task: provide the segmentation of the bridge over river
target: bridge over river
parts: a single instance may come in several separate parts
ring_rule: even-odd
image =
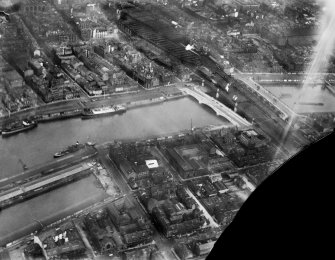
[[[252,124],[244,118],[239,115],[229,108],[224,105],[214,98],[206,94],[199,89],[195,86],[191,88],[182,88],[181,90],[185,93],[193,97],[193,98],[197,99],[200,104],[205,104],[214,110],[218,116],[222,116],[228,120],[234,125],[240,128],[249,128],[253,125]]]

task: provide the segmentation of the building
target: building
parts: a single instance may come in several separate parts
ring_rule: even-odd
[[[191,251],[188,247],[188,246],[184,244],[180,244],[176,246],[175,245],[174,250],[175,252],[181,260],[185,260],[193,258],[193,255]]]
[[[213,182],[213,185],[219,193],[220,194],[221,194],[225,193],[229,191],[228,187],[223,183],[225,182],[220,181],[217,181]]]
[[[215,241],[213,241],[209,240],[211,241],[201,242],[197,242],[195,246],[195,252],[198,256],[200,255],[204,255],[209,253],[212,249],[214,247]]]
[[[222,153],[218,153],[216,148],[214,148],[211,144],[207,143],[197,143],[193,144],[171,148],[167,149],[170,161],[170,162],[178,171],[182,178],[186,179],[192,177],[201,176],[215,172],[219,171],[223,171],[232,168],[232,164],[228,160],[222,156]]]
[[[29,67],[33,70],[35,75],[40,76],[42,75],[43,71],[43,65],[40,61],[36,59],[33,59],[28,62]]]
[[[205,222],[200,210],[195,205],[194,199],[190,197],[183,186],[173,187],[167,183],[167,184],[155,187],[151,187],[151,192],[143,192],[140,198],[148,210],[159,230],[164,233],[165,236],[170,237],[191,233],[197,230],[203,226]]]
[[[254,0],[234,0],[235,3],[239,9],[240,10],[246,11],[249,10],[255,10],[259,9],[260,5],[260,3],[258,1]]]
[[[88,236],[90,237],[93,248],[102,254],[109,254],[121,249],[124,248],[123,243],[119,237],[114,231],[114,229],[109,218],[108,210],[104,209],[104,210],[100,211],[96,214],[89,214],[85,216],[84,223],[86,227],[88,232]]]
[[[193,210],[192,213],[187,218],[187,220],[183,220],[182,217],[179,221],[175,221],[175,219],[167,214],[164,209],[163,207],[155,207],[152,212],[152,215],[154,220],[158,226],[161,231],[163,232],[166,237],[173,237],[179,235],[183,235],[194,232],[203,226],[205,222],[204,219],[199,216],[193,216],[192,218]]]
[[[267,144],[267,140],[266,138],[261,136],[256,132],[253,130],[249,130],[242,132],[240,136],[239,137],[240,142],[244,145],[248,147],[254,146],[252,147],[258,148],[266,145]]]
[[[82,256],[86,252],[86,248],[83,242],[80,237],[80,236],[72,222],[67,222],[58,227],[49,229],[38,235],[35,239],[42,248],[45,258],[48,259],[70,258],[74,256]]]
[[[193,167],[183,158],[174,150],[176,149],[168,149],[168,153],[170,157],[170,163],[177,169],[179,173],[183,178],[188,178],[193,177],[197,174],[196,173]]]
[[[58,59],[59,59],[61,63],[65,62],[68,63],[72,60],[76,58],[72,51],[71,47],[65,47],[65,46],[56,50],[56,54]]]
[[[293,27],[281,24],[272,25],[272,27],[268,27],[267,24],[264,26],[260,26],[259,29],[261,37],[267,39],[273,43],[279,46],[288,46],[286,45],[295,46],[309,46],[314,45],[314,43],[317,38],[318,34],[318,30],[312,27]]]
[[[67,10],[71,7],[70,6],[69,0],[53,0],[53,2],[56,8],[59,9]]]
[[[204,178],[200,178],[192,180],[189,182],[189,186],[196,195],[201,198],[212,197],[217,195],[217,191],[213,185],[210,181],[208,177]]]
[[[87,4],[86,9],[86,11],[87,13],[92,12],[96,10],[96,4]]]
[[[84,41],[89,41],[92,37],[92,30],[90,29],[82,29],[81,31],[81,35]]]
[[[143,243],[147,243],[152,241],[152,236],[153,232],[150,227],[148,220],[143,217],[129,200],[123,199],[112,205],[108,205],[107,210],[108,214],[110,218],[117,230],[121,235],[126,246],[127,247],[132,247]]]
[[[26,1],[22,2],[23,5],[21,9],[22,12],[27,15],[36,15],[40,13],[46,13],[48,10],[48,5],[46,1],[34,0],[24,0]]]

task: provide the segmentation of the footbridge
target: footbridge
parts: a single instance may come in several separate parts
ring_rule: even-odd
[[[234,125],[241,128],[247,128],[251,127],[252,124],[244,118],[239,115],[232,110],[221,103],[214,98],[206,94],[196,87],[191,87],[193,88],[182,88],[181,90],[185,93],[191,96],[196,99],[197,99],[200,104],[205,104],[214,110],[218,116],[221,116],[227,119]]]

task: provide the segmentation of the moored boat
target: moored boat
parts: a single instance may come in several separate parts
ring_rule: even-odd
[[[58,158],[64,156],[68,154],[73,153],[85,147],[85,145],[83,144],[78,143],[80,142],[76,142],[76,144],[68,146],[67,148],[61,151],[54,154],[54,158]]]
[[[115,106],[102,107],[98,108],[86,109],[82,112],[82,119],[87,119],[96,117],[100,117],[107,116],[115,114],[120,114],[126,112],[126,107],[125,107],[121,105],[113,105]]]
[[[27,131],[36,127],[37,127],[37,122],[32,120],[25,120],[21,121],[15,121],[8,124],[2,129],[2,137],[10,137],[8,136],[14,135],[18,133]]]

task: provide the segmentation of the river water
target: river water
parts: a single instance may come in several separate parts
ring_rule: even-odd
[[[194,127],[201,127],[209,125],[231,125],[225,118],[219,118],[207,107],[201,106],[190,98],[183,98],[158,104],[132,109],[121,115],[95,119],[85,120],[78,118],[41,124],[34,130],[5,139],[0,139],[0,179],[22,172],[21,159],[28,167],[52,160],[54,153],[77,141],[84,142],[88,140],[100,143],[111,141],[115,139],[134,138],[143,138],[153,135],[163,135],[191,128],[191,118]],[[29,233],[39,228],[39,221],[46,225],[64,215],[63,217],[102,199],[107,195],[94,185],[95,179],[92,175],[89,177],[75,182],[3,210],[0,214],[0,246]]]
[[[4,246],[5,244],[31,233],[43,225],[47,225],[76,212],[106,198],[106,193],[101,189],[97,187],[95,183],[97,182],[94,176],[90,174],[90,176],[43,194],[39,196],[14,205],[1,211],[0,216],[0,246]]]
[[[223,118],[218,118],[210,108],[202,106],[192,99],[188,98],[182,98],[158,104],[142,107],[132,109],[121,115],[116,115],[108,117],[85,120],[78,118],[40,124],[36,129],[4,139],[0,138],[0,179],[9,177],[22,171],[22,164],[20,160],[29,167],[38,164],[44,163],[52,159],[54,153],[61,150],[77,141],[82,142],[93,141],[99,143],[111,141],[115,139],[134,138],[144,138],[153,135],[162,135],[191,128],[191,118],[194,127],[201,127],[209,125],[231,125],[228,121]]]
[[[301,91],[301,88],[291,85],[271,85],[270,86],[264,85],[263,86],[282,101],[296,112],[299,113],[329,112],[335,112],[335,97],[327,90],[322,90],[321,86],[313,86],[315,87],[305,86],[304,88],[304,92]],[[317,105],[321,103],[323,105]]]

